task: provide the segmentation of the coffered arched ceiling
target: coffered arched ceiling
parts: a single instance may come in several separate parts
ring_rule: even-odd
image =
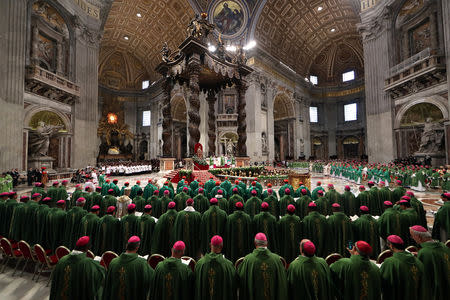
[[[355,12],[354,5],[355,0],[253,0],[247,1],[241,0],[248,6],[253,17],[248,31],[247,38],[256,40],[259,48],[289,66],[302,76],[309,75],[311,69],[321,68],[314,62],[321,53],[334,50],[325,49],[339,43],[345,45],[345,51],[349,51],[356,57],[362,58],[362,49],[361,40],[356,28],[359,18]],[[161,56],[160,52],[163,42],[167,42],[171,49],[176,48],[186,37],[186,26],[194,15],[194,11],[199,12],[205,11],[218,0],[115,0],[112,5],[105,24],[101,47],[105,47],[109,51],[100,51],[101,55],[113,50],[122,53],[129,53],[139,60],[146,70],[150,80],[156,80],[160,77],[155,71],[155,67],[161,62]],[[326,69],[320,72],[329,73]]]
[[[273,56],[291,67],[301,75],[308,75],[310,66],[317,55],[326,47],[334,42],[347,40],[351,43],[356,43],[352,49],[362,49],[360,39],[355,25],[360,21],[349,0],[267,0],[257,21],[253,37],[258,41],[259,46]]]
[[[150,80],[157,80],[159,77],[154,70],[161,60],[161,56],[160,51],[164,42],[167,42],[171,49],[176,48],[186,37],[186,27],[190,20],[194,15],[194,11],[187,0],[115,0],[112,5],[104,27],[104,34],[101,43],[101,47],[113,48],[118,51],[124,53],[132,53],[142,64],[146,68]],[[107,53],[105,50],[100,53]],[[138,13],[142,17],[137,17]]]

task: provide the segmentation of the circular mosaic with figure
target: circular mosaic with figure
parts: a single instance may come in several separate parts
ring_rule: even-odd
[[[215,5],[212,10],[212,20],[215,25],[217,29],[221,34],[229,37],[234,36],[242,32],[245,27],[247,20],[247,15],[245,9],[240,2],[236,1],[218,1]]]

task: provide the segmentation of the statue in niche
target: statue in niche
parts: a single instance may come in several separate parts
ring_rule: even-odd
[[[268,152],[267,137],[265,132],[262,132],[261,136],[262,148],[262,153],[266,153]]]
[[[234,144],[232,140],[231,139],[227,139],[225,142],[226,148],[226,154],[229,158],[230,157],[234,156]]]
[[[36,130],[31,130],[29,133],[29,141],[28,150],[31,157],[47,156],[49,148],[50,142],[50,138],[56,134],[59,130],[64,128],[64,125],[47,125],[44,121],[40,121]]]
[[[444,132],[442,126],[438,123],[433,123],[431,118],[427,118],[424,127],[420,142],[419,153],[435,153],[440,151],[441,149]]]

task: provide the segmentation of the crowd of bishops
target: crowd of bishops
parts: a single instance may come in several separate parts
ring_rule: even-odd
[[[392,191],[382,180],[377,184],[369,180],[367,188],[361,184],[356,196],[347,185],[342,195],[330,183],[325,190],[319,181],[312,192],[302,182],[296,190],[286,181],[276,192],[269,183],[266,189],[255,179],[248,187],[242,180],[218,182],[211,179],[204,184],[183,178],[175,187],[169,181],[159,188],[151,180],[143,189],[139,180],[131,188],[128,182],[120,189],[117,185],[117,180],[107,181],[98,187],[77,185],[70,197],[67,192],[67,181],[55,182],[47,189],[38,182],[29,196],[22,196],[19,201],[15,192],[0,193],[0,235],[14,241],[24,240],[31,244],[39,244],[53,252],[61,245],[74,250],[57,264],[53,275],[51,299],[62,299],[69,295],[75,299],[93,299],[102,295],[103,299],[145,299],[148,295],[152,299],[234,299],[238,293],[240,299],[380,299],[383,292],[383,299],[423,299],[432,295],[431,299],[445,299],[450,285],[450,271],[449,250],[441,241],[446,242],[450,228],[450,193],[440,195],[444,204],[436,214],[432,233],[428,230],[425,212],[421,202],[398,181]],[[121,255],[112,261],[106,274],[97,262],[85,259],[87,249],[100,256],[107,251],[113,251]],[[158,253],[167,258],[153,270],[142,257]],[[380,266],[372,263],[384,249],[389,249],[395,254]],[[182,255],[198,261],[194,273],[180,261]],[[343,257],[329,267],[323,258],[335,253]],[[412,254],[404,249],[412,245],[418,247],[418,253]],[[91,287],[75,292],[76,286]]]

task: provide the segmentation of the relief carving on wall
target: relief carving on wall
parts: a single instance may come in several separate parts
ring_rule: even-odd
[[[425,49],[429,47],[431,47],[431,38],[430,23],[428,20],[426,23],[422,24],[415,28],[410,31],[411,48],[411,54],[413,55],[420,52]]]

